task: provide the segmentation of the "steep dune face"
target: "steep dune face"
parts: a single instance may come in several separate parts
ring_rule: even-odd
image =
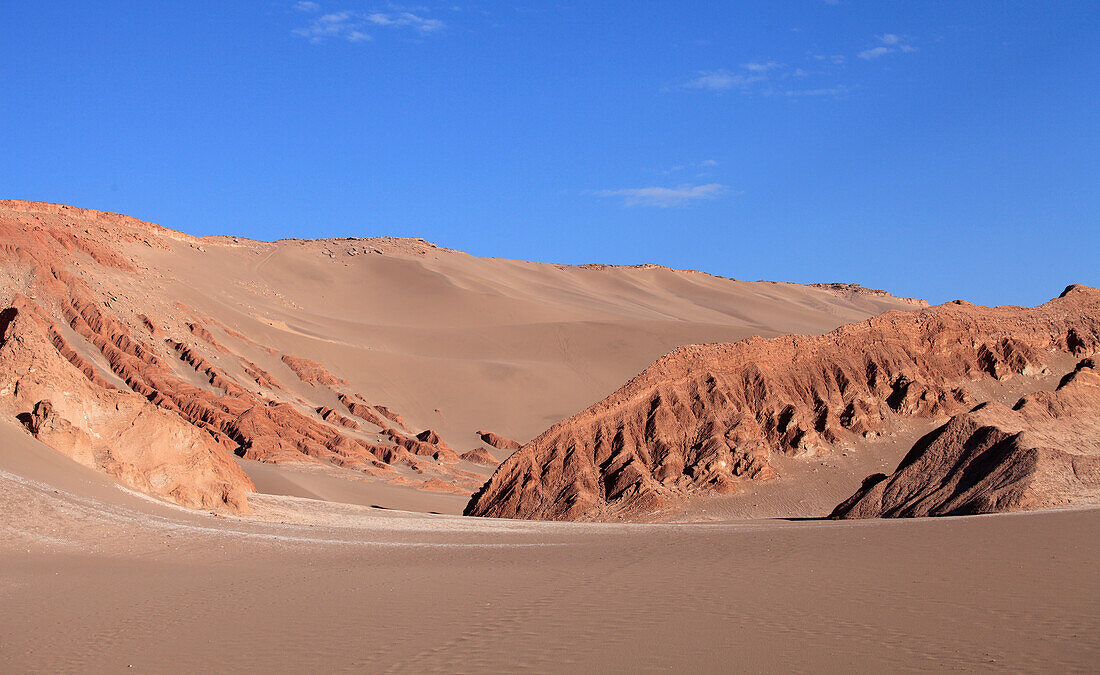
[[[1086,359],[1065,377],[1055,392],[1038,392],[1020,399],[1012,409],[993,401],[952,418],[949,422],[921,439],[890,477],[879,473],[867,478],[859,491],[835,509],[831,517],[847,518],[906,517],[974,514],[1100,503],[1100,376],[1095,359]]]
[[[747,283],[654,267],[593,269],[475,258],[418,240],[376,239],[258,242],[229,237],[195,238],[129,217],[37,202],[0,201],[0,309],[7,313],[2,374],[12,390],[2,409],[47,443],[136,487],[190,506],[223,504],[243,510],[251,485],[231,456],[271,463],[317,463],[406,488],[467,495],[483,483],[496,459],[482,446],[466,452],[486,427],[496,431],[483,442],[508,450],[550,421],[603,396],[632,371],[678,343],[797,329],[813,332],[908,304],[894,297],[853,287],[818,289],[785,284]]]
[[[947,416],[972,408],[981,398],[981,381],[1035,377],[1057,356],[1094,354],[1100,342],[1100,290],[1073,286],[1060,297],[1036,308],[985,308],[957,302],[915,312],[893,312],[816,337],[793,336],[677,348],[597,405],[550,428],[505,461],[465,509],[469,515],[549,519],[600,519],[621,516],[644,517],[695,495],[735,492],[744,481],[770,479],[777,474],[771,460],[775,453],[802,458],[835,452],[862,437],[878,435],[890,419]]]

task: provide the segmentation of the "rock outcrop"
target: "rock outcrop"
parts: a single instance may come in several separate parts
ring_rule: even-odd
[[[774,454],[812,458],[883,431],[891,419],[948,417],[968,410],[981,401],[980,381],[1039,376],[1059,354],[1081,356],[1095,353],[1100,342],[1100,290],[1074,285],[1056,299],[1036,308],[986,308],[959,301],[917,311],[889,313],[815,337],[792,336],[680,348],[668,354],[600,403],[550,428],[507,459],[468,504],[467,515],[543,519],[602,519],[650,513],[672,506],[693,495],[734,492],[743,481],[775,477]]]
[[[277,352],[174,300],[144,293],[139,262],[125,253],[135,247],[167,250],[182,242],[201,249],[196,239],[124,216],[49,204],[0,200],[0,413],[19,420],[39,440],[85,465],[104,471],[129,486],[187,507],[245,509],[252,484],[231,455],[267,462],[322,461],[402,484],[407,480],[393,466],[401,463],[450,489],[469,492],[483,481],[483,476],[449,466],[460,459],[434,431],[423,431],[416,440],[400,435],[418,454],[413,454],[401,443],[381,443],[355,420],[336,411],[328,402],[340,401],[354,415],[386,432],[393,423],[408,431],[404,418],[393,410],[342,390],[349,383],[312,359]],[[285,367],[316,393],[309,403],[284,389],[274,375],[252,359],[263,360],[267,368]],[[211,330],[215,326],[253,352],[237,354]]]
[[[1062,380],[1056,392],[1043,391],[1021,398],[1012,408],[990,401],[954,418],[921,439],[889,477],[880,473],[867,478],[860,490],[833,511],[831,518],[859,518],[934,516],[988,513],[1085,504],[1100,504],[1100,376],[1095,359],[1086,359]]]
[[[133,392],[105,385],[101,377],[90,377],[86,369],[63,354],[76,354],[38,305],[23,296],[15,296],[12,306],[0,313],[0,409],[19,420],[39,440],[88,467],[101,470],[129,486],[190,508],[227,508],[241,513],[248,510],[247,493],[254,490],[252,483],[211,436]]]
[[[488,430],[477,430],[477,434],[483,442],[499,450],[518,450],[522,445],[521,443]]]
[[[494,466],[499,463],[484,447],[478,447],[459,455],[462,460],[476,464],[487,466]]]

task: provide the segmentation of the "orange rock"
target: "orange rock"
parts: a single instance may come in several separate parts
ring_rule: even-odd
[[[1100,344],[1100,290],[1073,285],[1058,298],[1036,308],[986,308],[957,302],[916,311],[895,311],[815,337],[750,338],[736,343],[686,346],[672,351],[603,401],[547,430],[507,459],[465,508],[468,515],[549,519],[600,519],[625,514],[645,514],[677,503],[695,494],[731,491],[740,481],[775,477],[770,458],[775,452],[802,458],[836,451],[837,443],[880,432],[889,417],[954,415],[972,407],[977,399],[970,383],[985,378],[1028,377],[1042,372],[1053,354],[1094,354]]]
[[[520,443],[511,439],[499,435],[491,431],[485,430],[477,430],[477,434],[483,442],[497,449],[504,450],[516,450],[522,447]]]
[[[921,438],[891,475],[878,474],[868,477],[857,492],[833,511],[831,518],[907,517],[971,514],[1100,503],[1100,376],[1095,359],[1082,361],[1054,392],[1043,391],[1021,398],[1011,409],[997,402],[985,402],[973,410],[953,417],[949,422]]]
[[[460,457],[462,460],[476,464],[490,466],[500,463],[484,448],[479,446],[461,454]]]

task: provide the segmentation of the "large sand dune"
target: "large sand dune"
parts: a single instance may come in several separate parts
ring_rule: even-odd
[[[477,432],[488,431],[521,441],[605,396],[659,356],[683,344],[787,333],[819,333],[884,311],[919,304],[847,285],[820,287],[740,281],[658,267],[566,266],[477,258],[418,240],[368,239],[253,241],[230,237],[196,238],[123,216],[36,202],[4,201],[0,203],[0,300],[12,315],[6,341],[8,387],[19,394],[5,402],[6,414],[31,419],[39,402],[45,402],[30,429],[60,451],[116,476],[127,484],[183,504],[248,508],[241,495],[255,486],[298,495],[342,494],[346,500],[407,508],[417,500],[403,492],[424,491],[423,507],[458,513],[468,497],[510,451],[488,447]],[[111,443],[128,424],[103,412],[119,404],[146,417],[168,413],[208,437],[184,458],[173,455],[173,443],[148,441],[131,433]],[[218,448],[256,462],[312,465],[280,477],[246,462],[252,481],[212,453]],[[315,490],[318,472],[351,480],[341,490]],[[14,365],[31,358],[42,363],[38,382]],[[149,458],[176,469],[148,482]],[[181,472],[201,477],[190,492],[177,480]],[[69,394],[49,391],[49,381],[70,381]]]

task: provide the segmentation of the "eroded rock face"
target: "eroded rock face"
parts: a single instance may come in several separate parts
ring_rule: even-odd
[[[129,486],[191,508],[226,508],[239,512],[247,511],[247,493],[254,489],[250,480],[209,435],[154,405],[135,393],[104,386],[62,355],[72,349],[59,349],[55,342],[64,339],[35,303],[19,295],[5,312],[0,341],[0,405],[6,414],[15,415],[36,438],[80,463],[105,472]]]
[[[478,447],[459,455],[462,460],[476,464],[487,466],[493,466],[499,463],[485,448]]]
[[[1100,344],[1100,290],[1074,285],[1058,298],[1036,308],[985,308],[961,302],[916,311],[890,313],[816,337],[786,336],[768,340],[755,338],[736,343],[688,346],[675,350],[595,406],[550,428],[506,460],[466,507],[468,515],[546,519],[599,519],[656,512],[696,494],[733,492],[743,480],[764,480],[777,475],[771,459],[777,453],[795,457],[810,457],[834,451],[848,441],[881,433],[890,417],[945,417],[967,411],[980,401],[974,382],[1039,374],[1056,354],[1094,354]]]
[[[49,204],[0,200],[0,414],[19,419],[39,440],[82,463],[105,472],[132,487],[188,507],[245,509],[252,484],[231,455],[268,462],[323,461],[403,484],[408,480],[393,468],[401,463],[462,493],[481,485],[484,476],[451,466],[460,459],[434,432],[409,441],[417,455],[398,442],[380,443],[371,433],[385,433],[392,423],[408,431],[400,414],[342,390],[348,382],[309,358],[279,353],[175,301],[143,294],[140,264],[125,254],[127,247],[141,246],[164,250],[181,241],[197,248],[199,240],[124,216]],[[266,368],[287,368],[282,377],[299,377],[317,397],[312,404],[287,391],[273,374],[252,359],[264,360]],[[378,429],[366,429],[325,402],[337,401]],[[219,339],[211,329],[218,328],[251,351],[247,357]]]
[[[913,517],[988,513],[1070,505],[1100,503],[1100,374],[1094,359],[1087,359],[1062,380],[1056,392],[1041,392],[1021,398],[1012,409],[993,401],[955,417],[920,440],[890,476],[878,474],[867,478],[860,490],[833,511],[831,518]]]
[[[477,434],[483,442],[497,449],[504,450],[518,450],[522,445],[521,443],[488,430],[477,430]]]

